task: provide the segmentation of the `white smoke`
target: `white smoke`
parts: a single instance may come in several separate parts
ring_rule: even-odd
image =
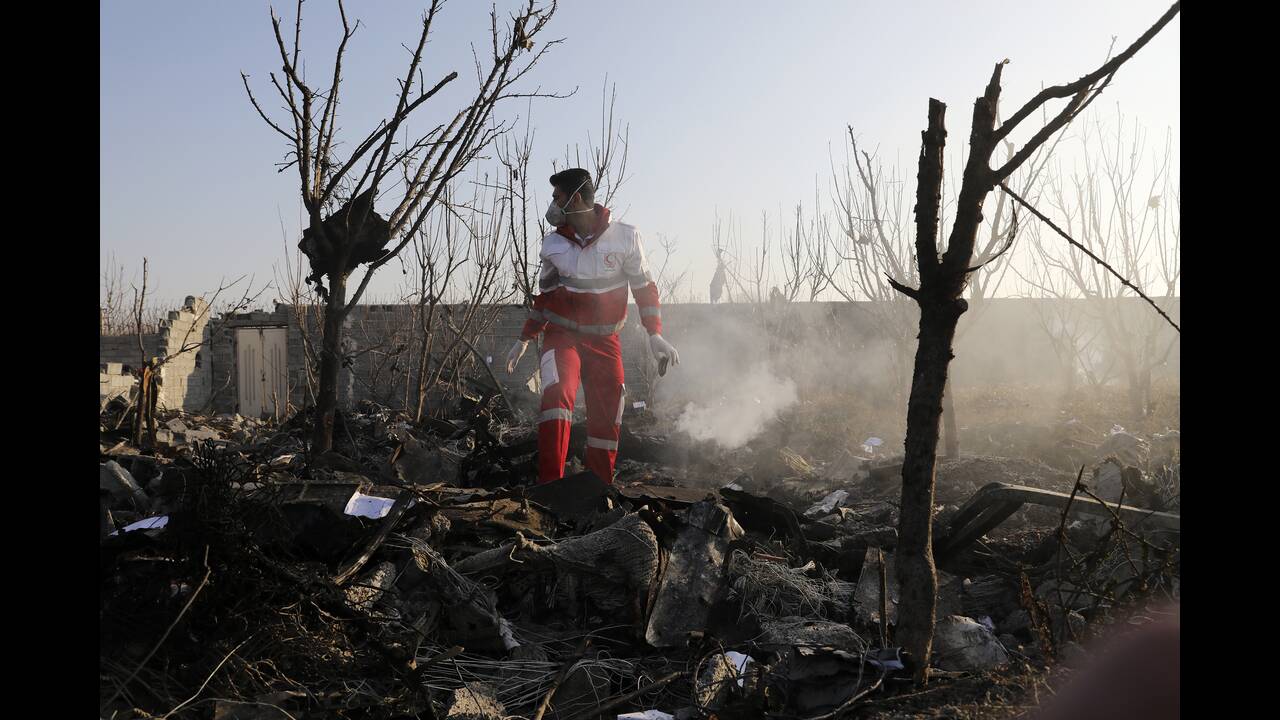
[[[712,440],[725,449],[734,449],[742,446],[762,432],[767,423],[798,401],[797,390],[794,380],[776,377],[766,363],[760,362],[733,382],[732,386],[716,399],[702,402],[688,402],[676,422],[676,427],[698,441]]]

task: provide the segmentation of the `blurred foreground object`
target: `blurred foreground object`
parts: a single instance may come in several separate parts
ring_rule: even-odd
[[[1103,646],[1095,661],[1074,678],[1034,717],[1038,720],[1064,720],[1078,718],[1105,720],[1175,719],[1180,717],[1180,607],[1175,605],[1168,614],[1124,636],[1110,646]]]

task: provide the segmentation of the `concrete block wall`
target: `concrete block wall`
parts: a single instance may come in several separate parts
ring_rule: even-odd
[[[100,363],[117,363],[131,367],[139,366],[145,356],[139,352],[137,335],[122,335],[120,336],[100,336]],[[159,355],[161,342],[159,333],[143,334],[143,345],[146,359]]]
[[[765,357],[797,379],[802,394],[837,385],[878,384],[895,368],[887,339],[871,303],[833,303],[729,304],[681,304],[663,306],[664,335],[678,348],[691,350],[687,363],[701,351],[703,368],[723,365],[726,374]],[[1047,301],[1023,299],[994,299],[962,318],[952,373],[957,382],[969,384],[1008,383],[1056,383],[1063,377],[1059,359],[1040,325],[1044,314],[1036,305]],[[182,397],[183,408],[204,404],[217,412],[237,412],[235,330],[241,327],[282,326],[288,329],[288,378],[291,402],[300,408],[312,404],[307,381],[302,325],[318,353],[321,340],[320,317],[310,309],[277,304],[274,311],[225,316],[210,322],[204,330],[209,341],[174,378],[164,378]],[[372,305],[358,307],[347,320],[344,352],[355,360],[339,376],[339,406],[348,408],[365,399],[396,407],[413,404],[416,385],[416,355],[421,342],[410,306]],[[504,306],[480,312],[483,327],[475,336],[475,347],[503,379],[506,354],[523,327],[527,311],[517,306]],[[646,333],[632,304],[621,338],[629,398],[646,398],[652,369]],[[136,338],[103,339],[103,362],[136,363]],[[1145,318],[1151,309],[1137,300],[1116,302],[1114,311],[1123,314],[1131,325]],[[517,368],[517,378],[533,375],[538,365],[537,347],[530,347]],[[156,339],[157,348],[173,339],[187,318],[179,313]],[[436,310],[461,325],[465,306],[441,306]],[[432,348],[439,353],[452,342],[452,334],[438,328]],[[1179,373],[1177,346],[1157,375]],[[914,331],[904,340],[908,348],[906,378],[915,341]],[[1175,301],[1169,311],[1177,320],[1180,303]],[[121,360],[114,360],[109,353],[119,351]]]
[[[137,383],[137,379],[132,373],[127,371],[122,363],[112,362],[105,362],[100,364],[100,407],[105,405],[112,398],[122,396],[127,400]]]
[[[159,377],[157,404],[163,408],[196,411],[207,403],[210,391],[210,379],[207,348],[209,313],[204,299],[188,296],[180,309],[172,311],[161,321],[159,333],[144,334],[142,340],[146,359],[164,358]],[[137,336],[100,336],[100,382],[103,398],[126,391],[136,383],[133,373],[140,366],[144,354],[139,352]]]
[[[166,360],[160,370],[158,403],[165,408],[196,412],[207,406],[212,389],[212,375],[209,360],[210,350],[208,343],[211,337],[209,325],[210,315],[208,305],[202,298],[187,296],[183,308],[168,313],[168,317],[163,321],[160,334],[160,350]]]

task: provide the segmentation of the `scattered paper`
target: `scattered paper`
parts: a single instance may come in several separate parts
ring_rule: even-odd
[[[868,664],[886,671],[893,670],[902,670],[906,668],[902,662],[899,654],[900,648],[882,648],[870,652],[865,655],[865,660]]]
[[[394,499],[362,494],[357,490],[353,494],[346,505],[344,513],[349,515],[374,519],[378,519],[387,515],[395,501]]]
[[[863,451],[869,454],[874,454],[875,449],[883,445],[883,439],[874,436],[866,439],[862,445]]]
[[[729,651],[724,653],[725,657],[733,663],[736,669],[736,673],[738,677],[737,682],[738,686],[742,687],[744,683],[745,669],[748,662],[754,662],[753,658],[741,653],[734,651]]]
[[[655,709],[653,709],[643,711],[626,713],[617,715],[617,720],[674,720],[674,715]]]
[[[812,506],[803,513],[805,517],[813,519],[833,513],[837,507],[847,499],[849,495],[847,491],[843,490],[838,490],[829,494],[820,502]]]
[[[117,535],[121,532],[129,532],[137,530],[159,529],[166,527],[169,517],[165,515],[143,519],[129,525],[120,530],[110,533],[111,537]]]
[[[289,466],[297,455],[294,453],[288,453],[272,459],[269,463],[270,466],[274,468],[280,468]]]
[[[633,403],[633,409],[642,409],[647,408],[647,403],[644,401],[637,401]]]

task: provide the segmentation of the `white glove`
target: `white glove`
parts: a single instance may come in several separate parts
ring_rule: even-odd
[[[649,337],[651,350],[655,358],[660,361],[664,357],[669,358],[672,365],[678,365],[680,362],[678,353],[674,347],[659,334],[654,334]]]
[[[512,374],[517,364],[523,355],[527,348],[529,341],[525,340],[517,340],[510,350],[507,357],[506,369],[508,374]]]

